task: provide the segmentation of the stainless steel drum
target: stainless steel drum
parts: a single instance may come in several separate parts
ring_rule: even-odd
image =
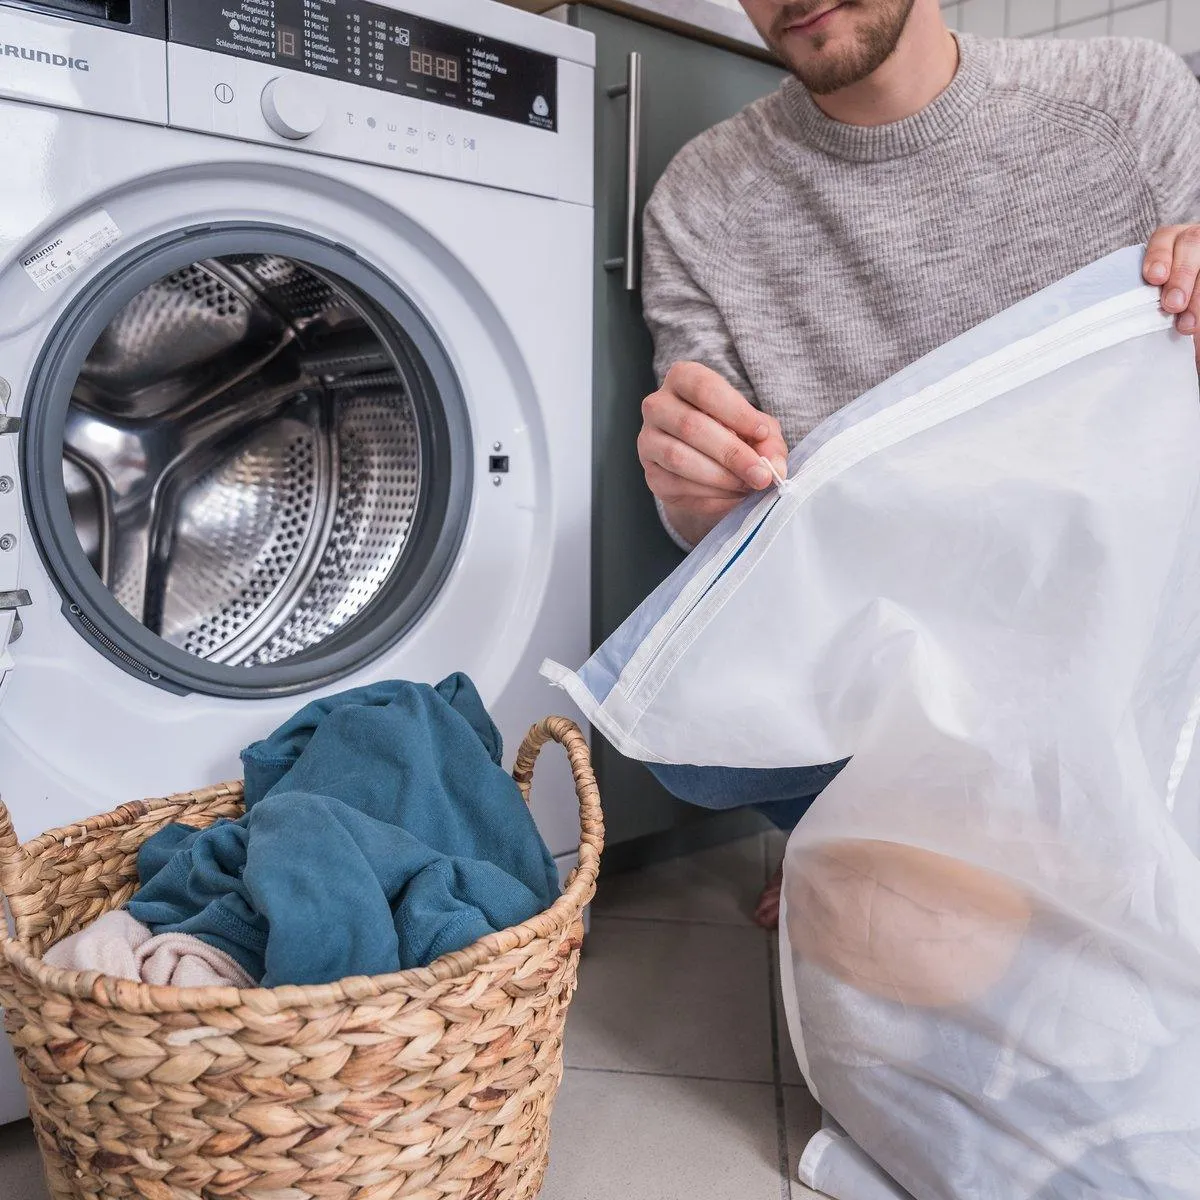
[[[278,253],[226,253],[190,262],[139,288],[93,337],[72,382],[61,425],[61,470],[70,529],[102,587],[147,633],[213,667],[257,669],[310,660],[332,642],[345,646],[360,624],[373,628],[397,600],[396,582],[406,571],[415,530],[444,522],[446,488],[431,487],[438,422],[429,420],[432,399],[422,381],[425,364],[406,331],[359,288],[327,269]],[[85,625],[117,659],[154,657],[114,642],[113,634],[76,604]]]

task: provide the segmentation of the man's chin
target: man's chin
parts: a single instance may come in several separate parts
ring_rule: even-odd
[[[828,28],[811,35],[795,29],[771,40],[771,44],[780,59],[810,93],[825,96],[852,87],[871,77],[895,51],[913,10],[915,0],[897,0],[894,10],[880,14],[880,20],[869,22],[851,4],[840,10],[833,10]]]
[[[786,34],[771,45],[777,56],[806,89],[816,94],[825,95],[853,85],[869,74],[862,52],[852,35],[821,39],[816,47],[812,39],[796,34]]]
[[[814,95],[829,95],[850,87],[866,78],[872,72],[862,69],[862,65],[849,59],[827,57],[814,60],[813,56],[807,55],[802,58],[780,54],[781,59],[803,86]]]

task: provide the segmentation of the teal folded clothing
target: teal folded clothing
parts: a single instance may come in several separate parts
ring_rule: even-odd
[[[376,684],[312,702],[270,736],[243,751],[247,814],[200,831],[179,824],[165,828],[144,844],[137,859],[141,887],[128,906],[131,915],[153,931],[191,933],[230,955],[262,985],[313,984],[419,966],[538,914],[559,896],[558,872],[515,783],[501,766],[502,742],[470,679],[456,674],[435,687],[403,682]]]

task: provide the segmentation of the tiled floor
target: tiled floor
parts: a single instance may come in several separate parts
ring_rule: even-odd
[[[816,1106],[802,1085],[778,1002],[773,939],[755,928],[749,919],[759,892],[782,853],[782,839],[764,835],[605,881],[596,903],[567,1038],[567,1073],[555,1115],[551,1170],[542,1200],[795,1200],[816,1195],[795,1181],[796,1157],[819,1122]]]
[[[795,1156],[818,1121],[815,1105],[799,1081],[778,1002],[773,940],[753,927],[748,916],[782,846],[778,838],[763,835],[606,881],[598,899],[568,1032],[567,1074],[555,1114],[551,1171],[541,1200],[799,1200],[815,1196],[795,1180]],[[0,1200],[46,1200],[27,1126],[0,1128]]]

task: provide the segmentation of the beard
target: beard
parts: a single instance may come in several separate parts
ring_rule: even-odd
[[[808,91],[817,95],[827,95],[858,83],[872,74],[888,59],[896,48],[914,6],[916,0],[873,0],[871,7],[878,10],[856,33],[853,46],[827,57],[822,55],[829,42],[828,35],[818,34],[811,41],[817,60],[801,62],[792,60],[783,48],[783,34],[787,27],[815,14],[822,6],[825,0],[795,0],[782,9],[774,22],[768,39],[792,72]],[[862,0],[847,0],[857,8]]]

